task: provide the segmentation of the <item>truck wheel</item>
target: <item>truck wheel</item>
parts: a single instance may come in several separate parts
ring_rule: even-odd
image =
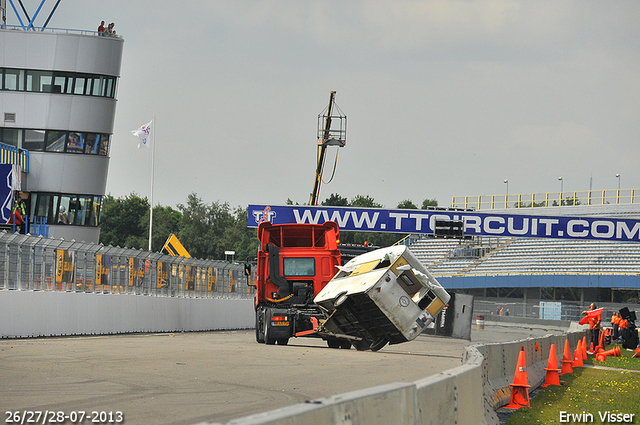
[[[265,325],[264,321],[264,317],[261,310],[257,310],[259,311],[256,311],[256,325],[255,323],[256,331],[256,341],[259,343],[264,343],[265,341],[264,336],[265,338],[264,325]]]
[[[372,350],[370,351],[376,352],[378,351],[385,346],[388,342],[388,341],[386,338],[382,337],[371,345],[370,349]]]
[[[370,348],[370,344],[366,341],[365,340],[361,340],[359,341],[354,341],[354,343],[353,344],[357,351],[365,351],[369,349]]]
[[[289,341],[289,338],[278,338],[277,340],[277,344],[280,345],[287,345]]]
[[[334,338],[329,338],[331,339],[327,339],[327,344],[329,348],[333,348],[335,349],[340,348],[341,345],[339,340]]]
[[[340,341],[340,348],[343,349],[350,349],[352,344],[351,343],[350,341],[345,339],[345,340]]]
[[[270,322],[267,322],[267,325],[265,327],[265,333],[264,340],[267,345],[273,345],[276,343],[276,339],[270,335],[270,327],[268,324]]]

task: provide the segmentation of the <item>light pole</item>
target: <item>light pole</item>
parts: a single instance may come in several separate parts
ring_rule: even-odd
[[[508,208],[508,202],[509,190],[508,179],[506,179],[503,181],[506,185],[506,189],[505,204],[505,209]]]
[[[562,206],[563,194],[563,180],[562,176],[559,176],[558,179],[559,180],[561,184],[560,197],[560,206]]]
[[[616,173],[615,176],[617,178],[618,182],[618,187],[616,197],[616,204],[620,203],[619,202],[620,196],[620,174],[618,173]]]
[[[618,191],[620,191],[620,174],[616,173],[618,174],[615,174],[615,176],[618,180]]]

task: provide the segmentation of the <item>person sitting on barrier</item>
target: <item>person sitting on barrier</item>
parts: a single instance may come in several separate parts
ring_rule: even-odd
[[[591,344],[594,350],[598,345],[599,343],[599,338],[601,319],[601,315],[597,315],[593,317],[589,317],[590,339]],[[582,312],[583,315],[587,315],[588,313],[597,309],[595,303],[591,303],[589,310],[583,311]]]

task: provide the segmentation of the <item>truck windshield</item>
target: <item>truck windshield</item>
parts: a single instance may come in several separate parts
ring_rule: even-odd
[[[315,276],[315,258],[283,258],[283,268],[284,276]]]

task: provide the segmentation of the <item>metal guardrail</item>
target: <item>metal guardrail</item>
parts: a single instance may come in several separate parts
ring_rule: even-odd
[[[29,173],[29,151],[22,149],[9,145],[0,142],[0,163],[4,164],[8,164],[19,165],[24,173]]]
[[[493,209],[520,208],[583,205],[631,204],[640,203],[640,189],[617,189],[613,190],[597,190],[584,191],[517,194],[466,196],[453,196],[452,201],[452,207],[459,208],[480,210]]]
[[[15,25],[6,25],[6,27],[1,29],[11,30],[28,31],[51,33],[64,34],[73,34],[93,36],[104,36],[97,31],[90,30],[70,29],[62,28],[38,27],[32,26],[28,29],[27,26]],[[123,38],[119,35],[109,35],[108,38]]]
[[[0,290],[21,290],[73,292],[111,294],[127,294],[195,298],[252,298],[256,286],[248,286],[249,279],[255,283],[255,271],[248,278],[244,273],[244,265],[218,260],[206,260],[171,256],[153,252],[81,242],[4,232],[0,233]]]

